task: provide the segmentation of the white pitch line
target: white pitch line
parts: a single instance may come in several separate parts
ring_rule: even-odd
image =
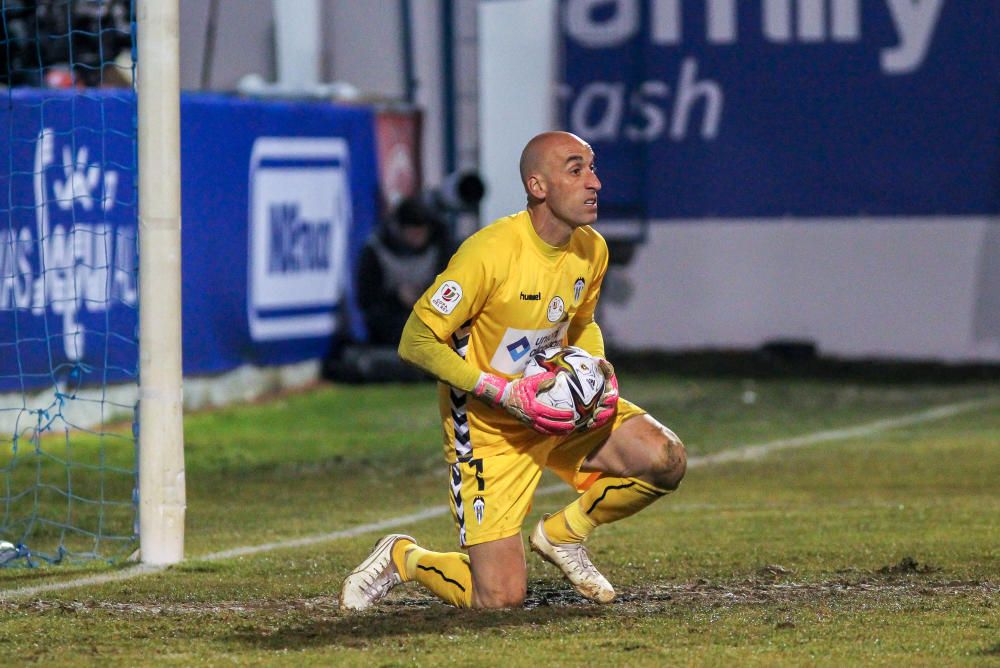
[[[893,429],[940,420],[995,405],[1000,405],[1000,399],[993,398],[945,405],[908,415],[878,420],[853,427],[815,432],[799,436],[743,446],[710,455],[693,456],[688,459],[688,469],[722,463],[757,460],[775,451],[803,447],[820,443],[865,437]],[[235,548],[194,557],[190,561],[215,561],[285,549],[308,546],[395,528],[448,514],[450,506],[438,505],[422,511],[340,530],[301,538]],[[144,575],[163,572],[167,567],[141,564],[118,572],[91,576],[59,582],[0,591],[0,601],[29,597],[48,592],[120,581]],[[546,495],[567,491],[565,483],[538,488],[535,495]]]
[[[879,420],[853,427],[815,432],[801,436],[775,440],[760,444],[751,444],[708,455],[688,458],[688,468],[715,464],[758,459],[775,451],[801,447],[826,442],[865,437],[893,429],[944,419],[993,405],[1000,405],[1000,399],[992,398],[940,406],[913,414]]]
[[[142,564],[138,564],[116,572],[94,575],[65,581],[0,591],[0,602],[18,598],[30,597],[38,594],[72,588],[103,584],[130,579],[138,576],[162,572],[167,567]]]
[[[443,515],[450,511],[449,506],[440,505],[432,507],[422,511],[398,517],[360,525],[347,529],[295,539],[286,540],[257,545],[240,547],[213,553],[193,558],[197,561],[213,561],[255,554],[280,549],[308,546],[330,541],[357,536],[372,532],[390,529]]]

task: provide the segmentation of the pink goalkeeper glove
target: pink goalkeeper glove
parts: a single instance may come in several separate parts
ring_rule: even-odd
[[[593,415],[585,426],[583,430],[592,430],[603,426],[609,422],[616,413],[619,396],[619,387],[613,366],[606,359],[598,358],[598,367],[605,378],[605,390]]]
[[[547,382],[554,382],[555,372],[545,372],[528,377],[524,377],[509,381],[492,374],[482,373],[472,393],[477,398],[492,406],[502,408],[522,422],[541,433],[551,435],[566,435],[574,429],[572,410],[555,408],[539,402],[536,395],[542,385]]]

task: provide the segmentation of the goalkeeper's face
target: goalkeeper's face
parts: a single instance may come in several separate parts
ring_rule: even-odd
[[[563,222],[573,228],[596,223],[598,208],[598,193],[602,185],[596,173],[594,152],[589,145],[572,135],[568,135],[553,146],[546,162],[545,177],[547,188],[545,203],[554,215]]]

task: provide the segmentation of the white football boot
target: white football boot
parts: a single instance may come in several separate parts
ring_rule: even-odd
[[[583,543],[559,544],[552,543],[544,532],[543,524],[548,515],[545,515],[538,523],[528,539],[532,550],[559,568],[579,593],[587,599],[600,603],[609,603],[615,598],[615,592],[612,586],[593,564]]]
[[[415,541],[411,536],[400,534],[389,534],[378,541],[369,555],[343,582],[339,604],[340,609],[358,611],[367,609],[382,600],[391,589],[402,582],[401,578],[391,556],[394,545],[401,540]]]

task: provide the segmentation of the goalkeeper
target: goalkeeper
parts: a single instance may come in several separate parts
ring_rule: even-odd
[[[548,467],[582,494],[563,509],[542,518],[528,537],[532,549],[559,568],[581,595],[602,604],[614,599],[614,588],[592,563],[583,543],[596,527],[628,517],[677,488],[686,470],[685,448],[674,433],[619,395],[613,368],[604,359],[599,362],[608,382],[598,410],[583,428],[574,430],[571,411],[549,407],[535,400],[537,388],[552,372],[520,378],[532,350],[569,343],[603,358],[605,345],[594,315],[608,261],[607,243],[592,226],[597,220],[599,182],[591,147],[573,134],[549,131],[531,139],[522,152],[519,171],[527,196],[527,210],[502,218],[468,238],[415,306],[404,328],[399,348],[400,357],[437,377],[445,456],[450,468],[451,506],[463,552],[429,552],[407,535],[391,534],[380,540],[366,560],[344,580],[339,606],[358,611],[377,603],[398,583],[416,580],[446,602],[459,607],[503,608],[521,605],[526,595],[526,564],[521,529],[543,469]]]

